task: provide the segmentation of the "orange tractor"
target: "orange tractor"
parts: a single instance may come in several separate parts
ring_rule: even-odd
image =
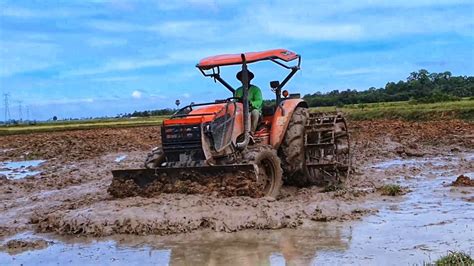
[[[340,182],[347,177],[350,171],[349,137],[345,118],[340,114],[330,114],[309,112],[307,103],[297,94],[290,94],[283,88],[300,68],[301,56],[286,49],[277,49],[268,51],[220,55],[202,59],[196,66],[205,77],[209,77],[219,82],[234,95],[235,89],[220,76],[220,67],[232,65],[242,65],[242,84],[248,84],[247,64],[267,60],[290,71],[282,81],[270,81],[270,88],[275,94],[275,100],[264,106],[257,130],[252,133],[250,129],[250,116],[248,96],[248,85],[244,85],[242,98],[233,97],[208,103],[191,104],[182,108],[163,122],[161,129],[161,147],[156,148],[147,156],[144,169],[128,169],[112,171],[114,177],[108,192],[117,197],[122,197],[139,195],[151,196],[163,193],[196,193],[215,194],[224,196],[245,195],[255,197],[269,196],[277,197],[283,183],[302,186]]]

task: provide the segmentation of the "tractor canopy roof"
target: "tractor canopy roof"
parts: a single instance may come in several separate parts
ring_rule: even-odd
[[[270,50],[258,52],[250,52],[244,53],[247,63],[252,63],[264,60],[269,60],[273,61],[280,60],[287,62],[300,58],[299,55],[291,51],[284,49],[273,49],[275,50]],[[241,54],[224,54],[222,55],[217,55],[205,58],[200,61],[200,62],[195,66],[203,70],[207,70],[215,67],[231,65],[243,64]]]

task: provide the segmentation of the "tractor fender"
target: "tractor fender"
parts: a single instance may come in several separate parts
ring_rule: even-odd
[[[286,99],[281,102],[277,107],[274,114],[272,121],[272,125],[270,135],[270,145],[276,149],[278,149],[284,137],[287,130],[288,125],[290,121],[294,111],[298,107],[303,107],[308,108],[308,104],[304,100],[300,99]]]

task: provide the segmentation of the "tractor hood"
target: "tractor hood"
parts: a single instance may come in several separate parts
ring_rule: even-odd
[[[222,116],[226,114],[232,115],[235,111],[236,108],[241,109],[236,106],[242,105],[239,103],[220,103],[218,104],[213,104],[200,107],[191,111],[185,116],[177,117],[169,119],[163,121],[163,126],[176,125],[180,125],[201,124],[214,121],[218,117]]]

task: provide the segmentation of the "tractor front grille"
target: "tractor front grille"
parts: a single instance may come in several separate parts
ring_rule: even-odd
[[[191,161],[195,162],[205,160],[205,156],[202,149],[201,130],[201,124],[195,124],[191,125],[178,125],[162,126],[162,143],[167,162]]]

